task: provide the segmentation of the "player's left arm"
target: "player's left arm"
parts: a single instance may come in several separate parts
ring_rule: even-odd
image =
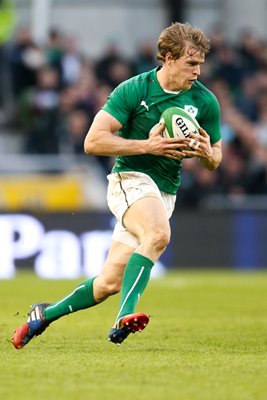
[[[201,127],[198,134],[191,136],[195,141],[191,147],[191,143],[189,143],[189,146],[194,149],[194,156],[199,158],[201,165],[202,165],[209,170],[215,170],[220,164],[222,160],[222,144],[220,128],[220,107],[217,98],[210,92],[208,92],[208,96],[209,95],[205,109],[204,115],[202,114],[199,121]]]
[[[198,156],[202,165],[209,170],[215,170],[220,164],[222,160],[222,141],[221,139],[215,143],[211,145],[210,138],[210,137],[204,129],[200,128],[200,134],[203,139],[202,144],[202,150],[200,155]]]
[[[198,134],[191,133],[189,138],[185,140],[187,144],[192,150],[185,150],[181,151],[187,156],[192,157],[198,157],[202,165],[206,168],[210,170],[215,170],[220,164],[222,160],[222,140],[220,139],[213,144],[211,144],[210,137],[206,131],[201,127]]]

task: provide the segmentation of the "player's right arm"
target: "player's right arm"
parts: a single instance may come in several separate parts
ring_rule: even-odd
[[[118,120],[106,111],[100,110],[95,117],[93,122],[86,136],[84,143],[84,150],[86,154],[108,156],[124,156],[144,154],[150,154],[168,157],[174,159],[178,159],[181,157],[181,153],[176,149],[180,147],[184,149],[183,140],[181,139],[174,139],[164,138],[160,135],[164,128],[164,125],[159,125],[148,138],[144,140],[126,139],[119,136],[116,133],[122,126]]]

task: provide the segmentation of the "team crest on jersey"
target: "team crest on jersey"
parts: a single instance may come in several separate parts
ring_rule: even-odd
[[[185,105],[184,108],[184,110],[195,118],[198,112],[198,109],[195,107],[191,105]]]

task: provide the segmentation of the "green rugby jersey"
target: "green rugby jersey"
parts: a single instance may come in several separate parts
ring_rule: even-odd
[[[148,138],[150,130],[157,124],[163,111],[170,107],[177,106],[182,108],[191,113],[198,121],[200,125],[210,135],[211,145],[220,140],[221,136],[220,131],[220,110],[218,102],[214,94],[199,82],[195,82],[189,90],[177,93],[169,93],[163,90],[158,81],[156,74],[159,67],[152,70],[133,77],[119,85],[110,95],[102,109],[109,113],[123,125],[118,134],[125,139],[134,139],[143,140]],[[117,156],[112,172],[133,171],[138,171],[148,174],[156,183],[161,191],[171,194],[176,194],[181,182],[181,172],[182,162],[170,159],[166,157],[147,154],[141,154],[143,155]]]

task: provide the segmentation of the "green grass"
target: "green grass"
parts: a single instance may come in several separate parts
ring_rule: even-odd
[[[23,323],[28,310],[28,306],[36,301],[50,301],[57,300],[71,291],[78,282],[40,280],[31,273],[21,273],[13,280],[0,282],[0,398],[7,400],[41,400],[120,399],[157,400],[170,399],[193,400],[267,400],[267,272],[241,273],[230,271],[211,272],[207,271],[171,272],[165,277],[151,282],[139,304],[138,311],[148,312],[153,316],[147,328],[140,334],[131,335],[119,348],[105,339],[117,312],[119,296],[111,298],[100,306],[65,317],[51,325],[43,335],[36,338],[22,350],[15,350],[9,340],[13,328]]]

